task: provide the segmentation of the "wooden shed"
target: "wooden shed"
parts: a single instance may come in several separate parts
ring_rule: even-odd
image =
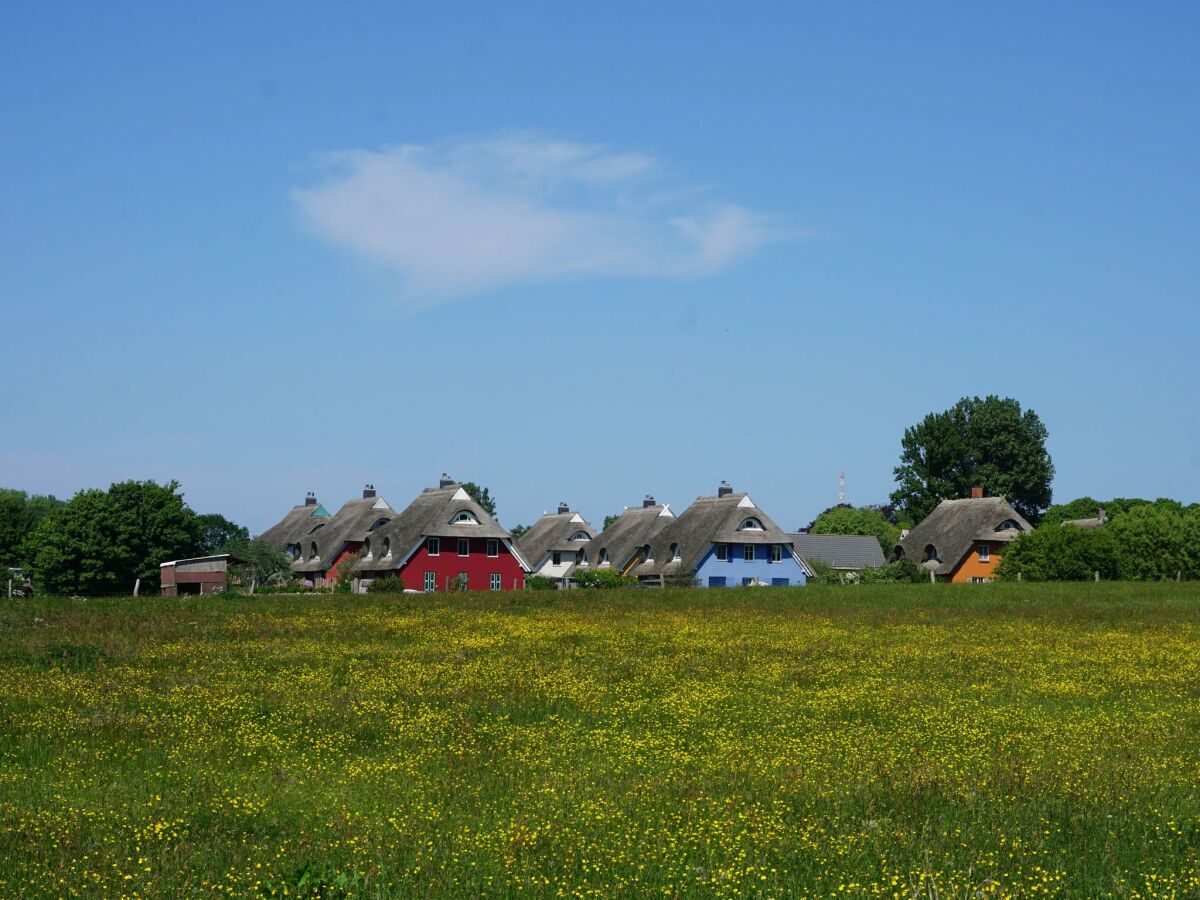
[[[228,583],[228,567],[232,559],[229,553],[209,556],[163,562],[160,566],[161,592],[163,596],[214,594],[226,590]]]

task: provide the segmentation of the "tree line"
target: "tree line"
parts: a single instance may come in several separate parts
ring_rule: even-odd
[[[86,488],[65,502],[50,496],[31,496],[20,490],[0,489],[0,560],[7,569],[19,568],[41,592],[92,595],[131,592],[136,582],[148,589],[159,588],[159,564],[167,560],[231,552],[249,576],[262,580],[289,569],[284,555],[251,538],[247,529],[217,513],[198,514],[186,504],[178,482],[130,481],[112,484],[107,490]]]

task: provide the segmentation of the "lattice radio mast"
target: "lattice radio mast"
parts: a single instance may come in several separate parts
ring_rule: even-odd
[[[839,475],[839,505],[844,505],[846,501],[846,496],[845,483],[846,475],[845,471],[841,471]]]

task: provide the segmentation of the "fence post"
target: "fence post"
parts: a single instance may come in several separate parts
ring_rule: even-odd
[[[137,578],[134,585],[133,594],[134,597],[138,597],[140,588],[140,578]]]
[[[1100,580],[1100,574],[1099,570],[1095,570],[1094,575],[1094,580],[1097,584]]]
[[[929,575],[931,584],[936,583],[935,581],[935,577],[934,572],[930,569]]]
[[[11,577],[8,581],[8,596],[11,600],[13,594],[12,581]]]
[[[1181,570],[1177,570],[1177,574],[1176,581],[1179,582],[1181,581]]]

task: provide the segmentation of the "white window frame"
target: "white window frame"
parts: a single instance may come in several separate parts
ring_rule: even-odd
[[[755,545],[747,543],[743,545],[743,561],[751,562],[755,561],[755,553],[754,549]]]
[[[431,571],[426,571],[424,574],[424,592],[436,592],[436,573]]]
[[[490,573],[489,586],[491,591],[498,591],[502,589],[502,577],[500,573]]]
[[[499,539],[492,538],[487,540],[487,556],[494,558],[499,556]]]
[[[436,537],[429,537],[427,540],[427,555],[433,557],[440,555],[440,538]]]
[[[783,561],[783,545],[777,544],[772,544],[772,550],[771,561],[774,563],[779,563]]]
[[[468,557],[470,554],[470,539],[466,538],[457,538],[457,556],[462,557]],[[464,546],[466,547],[466,551],[464,553]]]
[[[978,560],[981,562],[990,562],[990,544],[986,543],[981,543],[978,548]]]

